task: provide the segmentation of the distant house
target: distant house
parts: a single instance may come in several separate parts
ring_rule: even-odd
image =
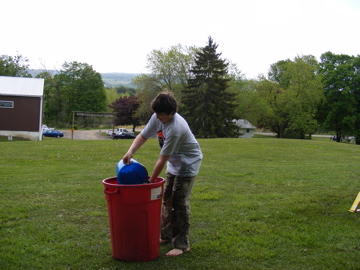
[[[244,119],[237,119],[239,120],[234,120],[235,123],[239,128],[240,135],[239,138],[252,138],[254,137],[254,133],[256,129],[250,122]]]
[[[20,137],[32,140],[42,140],[42,123],[43,99],[44,79],[16,77],[0,76],[0,136],[7,136]]]

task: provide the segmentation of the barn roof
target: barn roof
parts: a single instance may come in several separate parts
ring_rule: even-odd
[[[238,120],[233,120],[236,124],[237,125],[242,128],[247,129],[256,129],[256,127],[251,124],[248,120],[242,119],[236,119]]]
[[[44,80],[45,79],[37,78],[14,77],[4,76],[0,76],[0,95],[19,96],[32,96],[41,97],[43,96]]]

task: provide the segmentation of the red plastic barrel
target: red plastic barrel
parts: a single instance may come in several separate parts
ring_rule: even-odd
[[[160,224],[161,212],[161,208],[163,193],[164,178],[158,177],[154,183],[134,185],[118,185],[116,177],[103,179],[105,197],[107,201],[112,249],[112,256],[117,259],[125,261],[142,262],[150,261],[157,258],[159,254]]]

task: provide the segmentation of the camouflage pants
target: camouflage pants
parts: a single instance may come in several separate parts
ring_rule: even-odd
[[[163,201],[161,224],[161,239],[166,241],[173,242],[174,248],[181,249],[185,249],[190,247],[189,238],[190,216],[190,197],[194,182],[195,177],[181,177],[173,175],[167,172],[166,175],[166,184]]]

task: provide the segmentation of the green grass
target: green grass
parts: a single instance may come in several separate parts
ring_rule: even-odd
[[[12,141],[30,141],[27,139],[25,139],[17,137],[12,137]],[[0,136],[0,142],[8,141],[9,140],[8,136]]]
[[[315,138],[311,140],[289,140],[266,137],[250,139],[215,139],[199,140],[205,157],[195,184],[191,201],[192,216],[191,221],[191,252],[179,257],[171,258],[163,256],[172,246],[161,246],[159,259],[146,263],[126,263],[112,259],[106,201],[101,180],[115,175],[115,167],[130,145],[130,140],[79,141],[46,138],[42,141],[0,141],[1,152],[0,161],[0,216],[1,220],[0,239],[0,269],[232,269],[359,269],[360,245],[360,214],[348,212],[360,188],[360,146],[332,142],[327,138]],[[159,151],[156,140],[150,140],[134,157],[151,171]]]

